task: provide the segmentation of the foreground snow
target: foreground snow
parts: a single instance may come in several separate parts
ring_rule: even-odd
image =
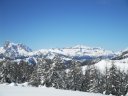
[[[91,93],[84,92],[72,91],[63,90],[51,88],[41,87],[38,88],[34,87],[27,87],[24,83],[24,85],[13,86],[16,84],[12,84],[8,85],[5,84],[3,85],[4,84],[0,85],[0,96],[106,96],[106,95]]]

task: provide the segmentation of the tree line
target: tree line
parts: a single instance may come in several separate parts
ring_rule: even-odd
[[[75,90],[87,92],[91,92],[100,93],[108,95],[110,94],[118,96],[122,96],[121,95],[125,96],[128,91],[128,71],[124,71],[119,69],[113,62],[112,65],[112,66],[108,68],[107,66],[104,71],[105,72],[101,72],[95,65],[96,64],[86,65],[86,70],[82,70],[82,67],[80,62],[72,60],[69,65],[71,66],[67,68],[64,62],[59,58],[55,58],[51,60],[47,59],[38,59],[38,63],[34,65],[32,64],[28,64],[28,63],[24,61],[20,61],[19,63],[8,60],[7,60],[0,62],[0,82],[3,83],[7,82],[8,83],[14,82],[16,83],[20,83],[29,82],[29,85],[36,86],[43,85],[47,87],[54,87],[58,89],[73,90]]]

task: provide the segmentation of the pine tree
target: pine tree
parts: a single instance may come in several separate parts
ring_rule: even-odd
[[[18,81],[19,83],[28,82],[30,80],[32,72],[34,71],[34,66],[36,66],[31,64],[30,66],[27,62],[23,61],[20,61],[19,65],[17,66],[19,66],[18,77]]]
[[[80,63],[75,61],[73,61],[69,70],[68,75],[68,81],[69,79],[68,84],[68,88],[74,90],[81,90],[81,85],[82,77],[83,75],[82,70],[80,66]]]
[[[101,74],[99,70],[93,65],[88,65],[85,72],[84,78],[82,82],[82,91],[91,92],[97,92],[102,91],[100,89],[102,81],[101,83]]]
[[[11,83],[11,81],[8,74],[9,74],[9,63],[10,65],[9,61],[6,61],[2,62],[0,69],[1,77],[1,83],[5,83],[6,82]]]
[[[1,77],[1,83],[4,82],[2,83],[6,82],[9,83],[18,81],[17,80],[17,73],[16,75],[17,71],[17,66],[18,66],[16,62],[12,62],[8,60],[6,61],[4,61],[1,65],[0,69]]]
[[[37,65],[36,65],[33,72],[32,71],[31,77],[29,81],[29,83],[30,85],[38,87],[41,83],[41,81],[39,75],[37,71]]]
[[[121,93],[121,87],[122,89],[121,85],[122,86],[121,84],[122,80],[120,76],[121,76],[121,73],[120,72],[114,64],[114,62],[112,62],[112,65],[109,70],[106,78],[106,84],[105,82],[106,86],[106,94],[111,94],[119,96],[123,93]]]
[[[64,76],[65,72],[65,68],[64,65],[59,57],[55,57],[53,60],[53,64],[52,62],[50,69],[47,71],[47,75],[45,76],[47,76],[45,82],[46,86],[51,86],[57,88],[61,89],[59,88],[65,88],[65,83],[64,78],[65,74]]]
[[[45,59],[38,59],[37,68],[37,73],[42,83],[44,82],[46,77],[47,77],[47,72],[50,68],[50,64],[48,63],[47,62]]]
[[[47,75],[47,73],[50,68],[50,63],[49,65],[48,60],[40,58],[38,58],[37,62],[38,60],[38,62],[34,68],[34,70],[31,76],[31,78],[29,82],[31,83],[29,84],[32,84],[34,86],[39,86],[40,84],[44,85],[46,81]]]
[[[123,85],[125,89],[123,91],[123,96],[125,96],[128,92],[128,69],[126,73],[124,73],[123,81]]]

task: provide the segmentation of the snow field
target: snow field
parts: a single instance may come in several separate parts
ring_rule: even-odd
[[[53,88],[39,87],[31,87],[26,85],[28,84],[23,84],[23,85],[21,84],[17,86],[13,83],[12,83],[8,85],[4,84],[1,84],[0,87],[0,96],[107,96],[105,95],[104,95],[96,93],[90,93],[84,92],[74,91],[62,90]]]

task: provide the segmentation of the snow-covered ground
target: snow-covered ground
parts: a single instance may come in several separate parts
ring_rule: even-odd
[[[63,90],[51,88],[41,87],[37,87],[39,88],[34,87],[26,86],[26,84],[16,86],[13,84],[8,85],[4,84],[0,84],[0,96],[106,96],[108,95],[104,95],[96,93],[89,93],[85,92],[73,91]]]
[[[112,62],[115,66],[116,64],[116,67],[123,71],[127,72],[128,70],[128,58],[120,60],[102,60],[94,65],[98,67],[97,68],[101,70],[101,71],[105,71],[105,67],[110,68],[112,66]]]
[[[99,69],[101,72],[105,72],[106,68],[105,70],[106,66],[108,69],[112,66],[112,64],[116,65],[116,67],[122,71],[127,72],[128,70],[128,58],[120,60],[108,60],[110,59],[106,60],[102,60],[99,62],[95,64],[95,67]],[[83,73],[84,73],[87,67],[86,65],[84,66],[82,66]]]

